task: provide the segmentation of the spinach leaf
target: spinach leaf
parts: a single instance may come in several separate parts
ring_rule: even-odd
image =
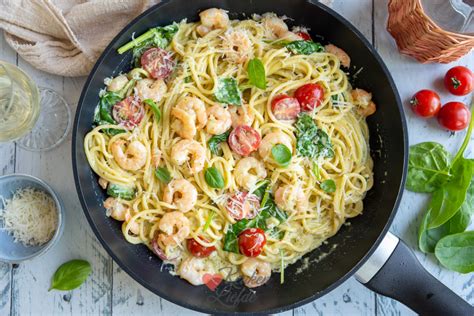
[[[110,183],[108,186],[107,190],[107,194],[110,196],[120,198],[126,200],[131,200],[135,197],[136,193],[136,192],[135,188],[131,187],[123,186],[116,184]]]
[[[324,47],[319,43],[311,41],[302,40],[298,40],[289,43],[285,45],[286,48],[294,54],[301,54],[308,55],[312,54],[316,52],[320,52],[324,51]]]
[[[112,107],[123,99],[120,95],[114,92],[107,92],[100,98],[99,105],[99,109],[100,121],[104,121],[108,123],[109,124],[116,124],[115,120],[112,116]]]
[[[123,129],[107,128],[109,129],[104,129],[104,131],[107,135],[112,136],[118,135],[119,134],[124,133],[127,131]]]
[[[336,188],[336,184],[333,179],[328,179],[324,181],[320,184],[321,189],[326,192],[329,193],[335,192]]]
[[[418,192],[432,192],[436,190],[449,180],[450,174],[450,158],[448,153],[441,144],[433,142],[425,142],[410,147],[406,188],[411,191]]]
[[[171,176],[169,171],[164,167],[159,167],[155,169],[155,177],[162,182],[166,184],[168,184],[171,180]]]
[[[215,155],[220,155],[221,151],[221,149],[219,145],[222,142],[226,142],[230,134],[230,130],[228,130],[228,131],[222,134],[212,136],[209,140],[208,142],[208,146],[212,154],[213,153]]]
[[[330,158],[334,156],[333,148],[328,135],[322,130],[318,128],[313,120],[310,116],[306,114],[301,114],[295,124],[297,141],[296,148],[300,155],[311,158],[317,158],[321,156]]]
[[[266,89],[266,80],[265,69],[263,64],[261,60],[257,58],[254,58],[250,60],[248,64],[247,69],[248,74],[250,83],[258,88],[262,89]]]
[[[79,287],[83,284],[90,274],[92,270],[90,263],[86,261],[82,260],[72,260],[61,265],[54,274],[52,280],[51,285],[48,291],[50,291],[54,289],[63,291],[67,291],[72,290]]]
[[[208,185],[213,188],[217,188],[219,189],[223,188],[225,184],[222,176],[218,169],[215,167],[209,167],[205,172],[205,179]]]
[[[282,144],[278,144],[274,146],[273,146],[271,150],[272,158],[276,161],[278,165],[282,167],[286,167],[290,164],[292,156],[292,154],[289,148]]]
[[[217,101],[221,103],[235,105],[242,105],[242,98],[241,93],[238,87],[237,81],[233,78],[219,78],[217,84],[216,90],[214,94]]]
[[[450,235],[443,238],[436,244],[435,251],[435,255],[442,265],[452,270],[462,273],[474,272],[474,231],[468,231],[466,232]]]
[[[146,99],[142,102],[148,105],[152,110],[154,114],[156,120],[159,121],[160,121],[161,117],[161,113],[160,109],[159,109],[157,104],[151,99]]]

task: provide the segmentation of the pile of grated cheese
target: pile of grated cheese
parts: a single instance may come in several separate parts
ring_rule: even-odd
[[[3,222],[3,227],[0,228],[6,231],[13,236],[15,242],[20,242],[27,246],[36,246],[41,245],[49,241],[53,236],[56,230],[58,218],[57,209],[53,199],[46,192],[32,188],[24,188],[16,191],[11,199],[5,199],[0,195],[0,199],[3,203],[3,209],[0,209],[0,222]]]

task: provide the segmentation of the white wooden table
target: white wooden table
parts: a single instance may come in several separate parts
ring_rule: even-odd
[[[23,150],[12,143],[0,145],[0,174],[25,173],[37,176],[47,181],[59,192],[65,204],[67,216],[64,234],[59,244],[44,256],[17,266],[0,263],[0,315],[77,315],[81,314],[94,315],[98,314],[113,315],[193,315],[197,313],[180,307],[158,297],[141,286],[122,271],[101,246],[89,227],[76,194],[71,165],[71,134],[66,141],[54,150],[43,153],[34,153]],[[428,140],[438,141],[455,153],[465,134],[460,133],[453,137],[439,128],[434,120],[428,121],[417,118],[407,106],[407,102],[413,93],[422,88],[435,88],[440,92],[443,102],[456,99],[469,103],[468,97],[456,98],[445,93],[440,79],[448,68],[454,65],[465,65],[474,70],[474,53],[450,65],[435,64],[423,65],[398,53],[394,42],[385,29],[387,17],[387,0],[335,0],[331,6],[353,23],[375,46],[385,61],[394,78],[405,106],[409,129],[410,144]],[[304,306],[285,313],[283,315],[313,315],[317,314],[334,315],[392,315],[396,314],[413,315],[412,311],[395,301],[372,292],[351,278],[326,296]],[[34,78],[39,85],[53,89],[62,94],[69,103],[74,113],[85,78],[67,78],[50,75],[32,68],[5,43],[2,35],[0,39],[0,59],[18,65]],[[424,195],[405,192],[400,208],[391,230],[416,250],[416,238],[421,213],[428,200]],[[72,292],[48,292],[50,278],[60,263],[77,258],[87,259],[93,265],[93,274],[83,286]],[[465,299],[474,305],[474,276],[450,272],[440,267],[432,255],[427,256],[416,251],[417,257],[430,272]],[[379,110],[383,111],[383,102],[378,102]],[[472,156],[472,144],[466,153]]]

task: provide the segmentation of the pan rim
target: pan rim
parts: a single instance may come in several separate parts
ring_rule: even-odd
[[[400,96],[391,74],[381,57],[373,46],[357,28],[350,22],[334,10],[317,2],[306,0],[309,4],[315,6],[324,11],[336,19],[352,32],[370,52],[380,66],[390,85],[390,89],[393,91],[400,115],[403,139],[403,162],[401,179],[396,198],[389,216],[383,228],[375,241],[363,257],[346,273],[335,282],[323,290],[315,293],[308,297],[288,305],[277,307],[256,312],[225,312],[218,310],[208,309],[193,305],[187,304],[185,300],[178,302],[164,292],[151,287],[137,274],[120,260],[109,246],[104,240],[101,233],[94,223],[87,206],[85,202],[85,198],[79,177],[77,165],[77,134],[79,118],[82,111],[83,102],[91,82],[97,70],[104,60],[106,55],[121,36],[135,25],[140,20],[174,0],[163,0],[158,4],[151,7],[138,16],[126,25],[111,41],[104,50],[92,69],[83,87],[76,111],[73,128],[72,140],[71,144],[72,148],[72,163],[75,186],[83,211],[92,230],[103,247],[116,263],[130,276],[138,283],[146,288],[154,294],[168,301],[188,309],[204,313],[235,314],[248,315],[280,313],[295,308],[299,307],[327,294],[339,286],[356,273],[359,268],[368,260],[384,238],[390,227],[400,205],[406,180],[408,157],[408,142],[407,125]]]

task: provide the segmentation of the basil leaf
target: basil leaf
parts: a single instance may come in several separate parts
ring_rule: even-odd
[[[284,46],[288,49],[288,50],[294,54],[301,54],[308,55],[312,54],[316,52],[320,52],[324,51],[324,47],[319,43],[311,41],[302,40],[298,40],[289,43]]]
[[[233,78],[219,78],[217,84],[216,91],[214,94],[217,101],[221,103],[235,105],[242,105],[242,100],[241,93],[238,87],[237,81]]]
[[[427,210],[430,214],[429,222],[427,224],[427,228],[432,229],[442,225],[455,215],[463,204],[466,198],[467,192],[474,174],[474,163],[467,159],[460,157],[454,164],[451,169],[452,177],[450,181],[442,187],[433,193],[432,199]]]
[[[462,233],[450,235],[443,238],[437,243],[435,250],[435,255],[442,265],[448,268],[448,269],[462,273],[474,272],[474,231],[467,231]]]
[[[90,274],[92,270],[90,263],[86,261],[82,260],[73,260],[63,264],[58,268],[53,277],[49,291],[54,289],[64,291],[68,291],[77,288],[83,284]]]
[[[297,141],[296,148],[300,155],[311,158],[325,157],[330,158],[334,156],[333,148],[328,135],[323,131],[317,127],[313,120],[310,116],[306,114],[301,114],[295,124]]]
[[[171,176],[169,171],[164,167],[159,167],[155,169],[155,177],[162,182],[166,184],[168,184],[171,180]]]
[[[287,167],[290,163],[291,162],[292,154],[289,148],[286,146],[282,144],[277,144],[271,149],[271,153],[273,158],[278,164],[279,165],[283,167]]]
[[[107,194],[110,196],[123,199],[126,200],[131,200],[135,197],[136,193],[136,189],[132,187],[128,187],[110,183],[108,186],[107,190]]]
[[[324,181],[320,184],[321,189],[326,192],[329,193],[335,192],[336,188],[336,184],[335,181],[331,179],[328,179]]]
[[[160,109],[159,109],[157,104],[151,99],[146,99],[142,102],[148,105],[152,110],[154,114],[156,120],[159,122],[161,118],[161,113]]]
[[[221,149],[219,145],[222,142],[226,142],[230,134],[230,130],[228,130],[228,131],[222,134],[212,136],[209,140],[208,142],[208,146],[212,154],[213,153],[215,155],[220,155],[221,151]]]
[[[219,189],[223,188],[225,184],[222,176],[218,169],[214,167],[209,167],[205,172],[205,179],[208,185],[213,188],[217,188]]]
[[[258,88],[262,89],[266,89],[266,80],[265,69],[263,64],[261,60],[257,58],[254,58],[250,60],[248,64],[247,69],[248,74],[250,83]]]
[[[406,188],[411,191],[418,192],[432,192],[436,190],[449,180],[450,174],[450,159],[449,154],[441,144],[433,142],[425,142],[410,147]]]

